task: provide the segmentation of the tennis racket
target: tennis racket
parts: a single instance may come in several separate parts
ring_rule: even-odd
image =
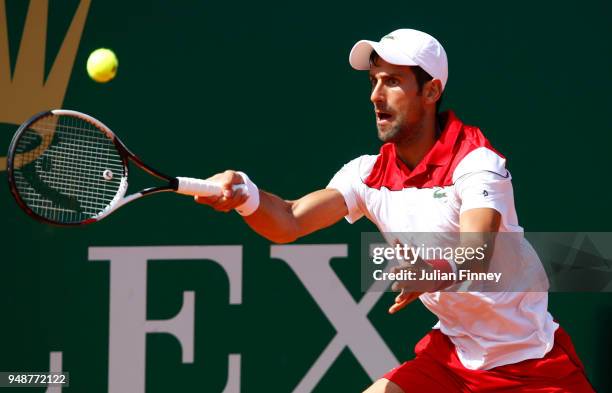
[[[12,140],[7,158],[7,170],[10,189],[19,206],[30,216],[42,222],[65,226],[85,225],[101,220],[122,206],[139,198],[156,193],[171,191],[192,196],[210,196],[223,194],[221,188],[213,182],[185,177],[170,177],[148,166],[132,153],[106,125],[90,116],[76,111],[66,110],[52,110],[36,114],[20,126]],[[129,167],[130,161],[151,175],[164,181],[163,185],[149,188],[127,195]],[[235,191],[247,192],[244,185],[233,186]]]

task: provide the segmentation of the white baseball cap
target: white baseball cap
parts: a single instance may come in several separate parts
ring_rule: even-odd
[[[444,90],[448,77],[448,62],[446,53],[443,47],[435,38],[428,34],[414,29],[398,29],[381,38],[380,42],[361,40],[354,45],[349,56],[349,61],[352,67],[357,70],[367,70],[371,67],[369,59],[373,49],[386,62],[397,65],[419,66],[435,79],[439,79]]]

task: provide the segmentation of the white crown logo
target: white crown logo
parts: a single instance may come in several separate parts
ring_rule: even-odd
[[[5,0],[0,0],[0,122],[9,123],[18,125],[34,114],[41,111],[61,107],[66,91],[88,12],[91,0],[81,0],[54,62],[48,75],[45,80],[45,54],[47,38],[48,0],[30,0],[14,72],[11,79],[11,74],[9,54],[9,42]],[[0,171],[6,170],[6,157],[0,157]]]

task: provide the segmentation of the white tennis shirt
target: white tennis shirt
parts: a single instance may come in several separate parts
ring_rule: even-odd
[[[348,209],[347,220],[352,223],[364,216],[373,222],[381,232],[459,232],[460,214],[474,208],[493,208],[501,214],[500,232],[522,232],[517,219],[510,173],[505,168],[506,159],[494,150],[478,128],[465,125],[451,112],[447,112],[444,129],[435,145],[413,170],[408,169],[396,156],[394,144],[384,144],[379,155],[364,155],[349,162],[334,176],[328,186],[339,191],[343,195]],[[467,369],[488,369],[529,359],[541,358],[553,348],[554,333],[558,325],[547,310],[548,292],[444,292],[424,293],[420,298],[424,305],[440,319],[434,328],[440,329],[455,345],[458,357]],[[537,274],[543,274],[539,258],[526,241],[519,253],[519,260],[507,260],[504,264],[533,270]]]

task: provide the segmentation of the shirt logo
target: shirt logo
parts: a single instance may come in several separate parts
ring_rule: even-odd
[[[443,189],[439,188],[434,191],[433,196],[434,199],[438,199],[443,198],[447,196],[446,192]]]
[[[489,195],[487,191],[488,190],[483,190],[483,193],[482,193],[484,197],[487,197]]]

